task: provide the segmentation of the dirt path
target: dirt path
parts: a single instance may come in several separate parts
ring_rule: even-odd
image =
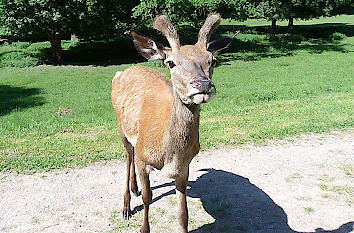
[[[188,198],[190,217],[189,228],[191,232],[285,232],[353,232],[354,210],[353,182],[354,150],[354,135],[353,130],[341,132],[334,132],[329,135],[310,135],[284,140],[270,141],[260,146],[248,145],[236,147],[227,147],[202,153],[192,161]],[[105,164],[101,163],[87,167],[27,175],[0,174],[0,232],[137,232],[142,219],[141,198],[132,197],[132,205],[137,213],[128,221],[121,221],[122,198],[125,166],[122,162],[115,160]],[[152,232],[177,232],[176,205],[173,183],[156,171],[151,174],[151,184],[153,188],[154,202],[151,207],[151,224]]]

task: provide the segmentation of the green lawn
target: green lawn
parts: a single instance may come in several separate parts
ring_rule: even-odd
[[[354,58],[353,52],[354,42],[353,32],[354,26],[354,16],[343,16],[332,18],[324,18],[308,21],[295,21],[296,28],[294,34],[287,34],[285,28],[281,26],[277,35],[267,32],[267,22],[251,20],[244,22],[225,23],[220,27],[219,34],[226,34],[239,29],[243,32],[224,54],[219,56],[219,63],[215,70],[213,79],[217,88],[217,96],[208,104],[202,106],[200,131],[202,150],[222,144],[239,144],[252,141],[259,142],[271,138],[282,138],[286,136],[312,132],[327,132],[333,129],[342,129],[354,126],[354,94],[353,90]],[[96,42],[92,44],[86,42],[64,42],[67,56],[67,65],[58,66],[46,65],[30,67],[26,66],[48,63],[48,43],[44,42],[31,44],[26,42],[8,43],[0,46],[0,115],[0,171],[14,171],[18,172],[44,170],[81,165],[94,161],[116,158],[123,156],[123,148],[118,134],[117,125],[110,98],[111,81],[116,71],[125,69],[141,60],[137,54],[126,56],[132,47],[123,49],[112,43]],[[154,67],[168,75],[168,71],[155,62],[145,62],[141,64]],[[188,32],[180,38],[188,37]]]

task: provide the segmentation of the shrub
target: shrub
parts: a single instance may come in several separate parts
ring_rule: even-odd
[[[339,32],[334,32],[330,37],[331,40],[341,40],[346,38],[347,36]]]
[[[32,44],[29,42],[13,42],[15,43],[11,43],[11,47],[12,47],[20,49],[24,49],[30,46]]]
[[[4,54],[0,56],[0,67],[18,67],[22,68],[24,67],[35,66],[40,64],[40,59],[35,57],[32,57],[31,54],[21,51],[14,51],[12,52],[4,53]]]

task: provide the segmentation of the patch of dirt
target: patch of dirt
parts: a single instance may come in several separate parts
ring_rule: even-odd
[[[248,232],[270,233],[320,232],[346,233],[353,232],[354,215],[353,176],[352,169],[342,169],[354,166],[354,138],[353,129],[329,134],[307,135],[296,138],[269,141],[263,145],[247,145],[235,147],[226,147],[201,153],[191,162],[188,196],[190,219],[189,228],[192,233],[207,232],[221,233]],[[122,161],[116,160],[105,163],[98,163],[88,167],[38,173],[31,175],[0,174],[0,232],[137,232],[142,221],[142,205],[141,197],[132,197],[132,206],[136,212],[129,221],[122,221],[122,213],[125,167]],[[173,181],[161,176],[160,171],[151,173],[151,183],[154,199],[150,209],[151,232],[178,232],[176,214],[176,203]]]
[[[73,114],[74,110],[73,112],[73,109],[69,108],[62,108],[58,110],[58,114],[61,116],[69,115]]]

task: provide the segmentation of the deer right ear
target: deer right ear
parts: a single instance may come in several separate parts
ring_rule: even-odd
[[[154,41],[153,39],[134,30],[130,30],[130,35],[134,44],[135,47],[140,54],[147,59],[152,60],[165,60],[166,58],[166,48],[161,44]]]
[[[216,54],[221,50],[226,48],[231,42],[240,32],[241,31],[237,31],[234,35],[219,39],[213,41],[209,43],[208,42],[207,49],[208,51],[214,54]]]

